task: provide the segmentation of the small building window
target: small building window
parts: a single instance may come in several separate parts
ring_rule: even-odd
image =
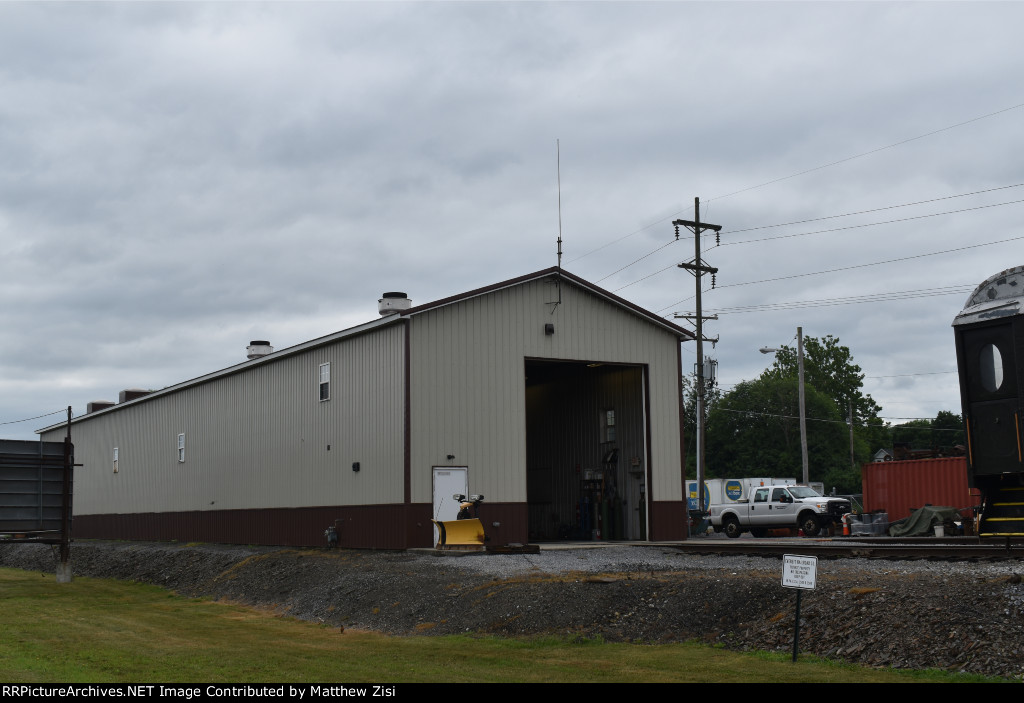
[[[113,461],[112,459],[113,467],[113,473],[118,473],[119,468],[118,465],[119,454],[119,450],[116,446],[113,450]]]
[[[185,463],[185,433],[180,433],[177,438],[178,460],[179,463]]]
[[[322,401],[330,400],[330,363],[328,362],[319,365],[319,400]]]

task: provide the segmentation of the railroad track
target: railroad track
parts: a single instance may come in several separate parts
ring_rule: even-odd
[[[771,555],[794,554],[832,558],[919,559],[940,560],[1024,560],[1024,539],[983,539],[976,537],[935,538],[931,537],[915,538],[802,538],[757,539],[753,538],[725,539],[710,537],[693,537],[674,546],[683,552],[702,554],[743,555]]]

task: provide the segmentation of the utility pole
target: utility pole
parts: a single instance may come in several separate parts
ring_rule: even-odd
[[[798,388],[799,410],[799,419],[801,442],[802,472],[802,484],[809,484],[809,467],[807,441],[806,422],[804,367],[804,359],[802,327],[797,327],[798,355]],[[764,347],[760,349],[761,354],[776,353],[782,349]]]
[[[848,414],[850,429],[850,449],[851,469],[855,471],[856,467],[854,453],[854,423],[852,407],[852,400],[848,400]]]
[[[798,327],[797,333],[798,341],[798,366],[799,400],[800,427],[801,439],[802,473],[803,484],[809,485],[809,468],[806,425],[805,394],[804,369],[804,361],[802,327]]]
[[[695,519],[703,518],[705,497],[704,486],[705,474],[704,407],[705,385],[704,379],[703,326],[702,297],[701,278],[708,273],[712,274],[712,286],[714,286],[714,276],[719,269],[704,265],[701,255],[701,234],[708,230],[718,233],[722,226],[717,225],[701,223],[699,198],[694,198],[695,221],[677,220],[673,221],[678,239],[680,225],[694,233],[695,249],[695,258],[691,261],[678,264],[678,267],[688,270],[694,275],[696,283],[696,312],[695,316],[697,352],[696,379],[696,453],[698,496],[697,511],[701,516],[694,515]]]

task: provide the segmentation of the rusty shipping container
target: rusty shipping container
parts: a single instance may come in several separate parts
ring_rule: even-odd
[[[966,462],[964,457],[876,462],[865,464],[862,470],[864,506],[866,511],[883,510],[887,512],[891,521],[907,517],[916,509],[927,504],[965,509],[980,504],[980,494],[968,486]]]

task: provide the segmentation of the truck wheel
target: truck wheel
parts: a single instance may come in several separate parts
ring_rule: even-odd
[[[739,538],[742,533],[742,530],[737,519],[733,517],[723,521],[723,530],[728,538]]]
[[[817,536],[820,530],[820,525],[817,516],[812,513],[806,513],[800,516],[798,525],[806,537],[813,537]]]

